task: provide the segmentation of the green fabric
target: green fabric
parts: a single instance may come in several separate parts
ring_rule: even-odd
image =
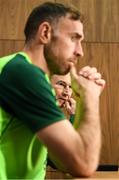
[[[70,121],[72,125],[73,125],[75,117],[75,114],[71,114],[73,115],[70,115]]]
[[[0,58],[1,63],[0,61],[0,71],[1,73],[2,69],[7,62],[9,62],[9,60],[15,57],[16,53],[2,58]]]
[[[5,162],[4,157],[0,148],[0,179],[2,180],[6,180],[7,179],[6,174]]]
[[[47,75],[39,68],[31,64],[29,64],[28,60],[27,62],[24,56],[18,54],[4,67],[0,76],[0,96],[2,107],[6,110],[10,112],[10,114],[14,114],[14,112],[16,117],[28,125],[33,132],[37,132],[40,129],[55,122],[65,118],[62,112],[58,106],[57,105],[55,95],[53,92],[53,89],[51,85]],[[7,108],[6,106],[7,103]]]
[[[61,120],[66,119],[65,118],[59,107],[56,104],[56,99],[53,93],[53,90],[47,75],[39,68],[33,65],[28,57],[25,53],[21,52],[20,53],[8,56],[0,59],[0,66],[1,70],[0,79],[0,101],[1,105],[0,112],[0,162],[2,166],[0,170],[0,178],[3,177],[3,179],[44,179],[45,173],[47,153],[47,149],[37,138],[34,132],[36,132],[45,127],[51,124]]]
[[[22,123],[14,118],[14,119],[11,120],[11,122],[7,128],[7,130],[2,134],[1,143],[1,150],[4,156],[5,164],[6,168],[6,172],[5,176],[10,179],[21,179],[19,178],[28,179],[34,179],[39,177],[39,178],[43,179],[45,175],[45,168],[47,152],[46,148],[42,145],[32,132]],[[5,173],[5,168],[3,169]],[[4,174],[3,172],[2,170],[2,174]],[[0,160],[1,162],[1,158]]]

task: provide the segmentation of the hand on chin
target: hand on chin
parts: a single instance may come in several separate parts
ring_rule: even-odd
[[[58,99],[59,104],[60,108],[64,107],[65,101],[62,99]]]

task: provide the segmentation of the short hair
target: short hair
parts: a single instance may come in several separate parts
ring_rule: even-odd
[[[70,15],[69,18],[75,20],[80,20],[80,13],[75,7],[71,6],[66,6],[62,4],[58,3],[46,2],[34,8],[30,15],[29,16],[25,26],[24,32],[25,34],[26,42],[34,38],[38,30],[39,26],[39,25],[45,21],[49,22],[52,25],[54,22],[58,22],[59,18],[64,17],[68,14]]]

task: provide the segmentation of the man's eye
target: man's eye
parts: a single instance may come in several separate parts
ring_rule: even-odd
[[[63,82],[62,84],[61,82],[60,85],[64,86]]]
[[[62,81],[58,81],[56,84],[64,86],[64,83]]]
[[[60,87],[65,88],[65,85],[61,83],[62,84],[59,84]]]
[[[72,36],[71,39],[73,41],[75,41],[77,39],[76,36]]]
[[[62,85],[63,85],[62,82],[58,82],[55,84]]]

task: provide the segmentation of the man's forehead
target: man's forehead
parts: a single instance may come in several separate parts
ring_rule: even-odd
[[[65,82],[69,84],[71,84],[71,79],[70,74],[66,74],[68,75],[54,75],[52,78],[52,79],[54,82],[55,83],[60,80]]]
[[[74,20],[67,16],[63,17],[61,17],[59,21],[58,26],[60,29],[61,30],[65,30],[65,28],[68,32],[68,30],[71,31],[76,31],[74,32],[81,34],[79,35],[83,35],[83,25],[81,21],[79,20]]]

